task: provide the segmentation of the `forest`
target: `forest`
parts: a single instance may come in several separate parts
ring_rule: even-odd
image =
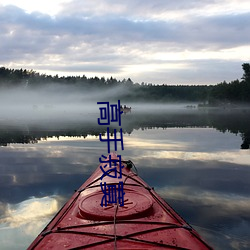
[[[250,104],[250,64],[247,63],[242,64],[243,74],[242,78],[228,82],[224,81],[215,85],[171,85],[165,84],[159,85],[155,85],[151,83],[134,83],[130,78],[121,80],[118,80],[112,77],[106,79],[103,77],[92,77],[88,78],[84,75],[80,76],[64,76],[60,77],[57,75],[54,76],[45,74],[41,74],[33,70],[19,69],[11,69],[3,67],[0,67],[0,88],[13,88],[18,87],[30,89],[34,89],[51,85],[51,84],[64,85],[79,89],[81,91],[87,93],[92,90],[97,90],[99,91],[112,89],[116,87],[121,90],[115,97],[114,99],[120,99],[127,102],[145,101],[150,102],[175,102],[179,101],[188,102],[199,102],[201,106],[214,106],[238,104]]]

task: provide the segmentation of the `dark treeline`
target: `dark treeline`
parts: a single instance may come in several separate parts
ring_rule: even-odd
[[[242,66],[244,73],[241,79],[241,81],[237,79],[237,80],[232,81],[229,83],[225,82],[225,81],[221,83],[216,85],[213,87],[209,96],[209,103],[217,105],[218,104],[231,102],[229,103],[250,103],[250,64],[245,62]]]
[[[80,88],[84,92],[97,89],[101,90],[118,87],[122,87],[120,92],[116,95],[115,99],[119,98],[125,101],[156,101],[160,102],[181,101],[202,102],[211,105],[220,105],[236,103],[250,103],[250,64],[245,62],[242,66],[244,72],[241,80],[235,80],[228,83],[225,81],[216,85],[194,85],[190,86],[182,85],[154,85],[150,83],[134,83],[130,78],[121,80],[118,80],[112,77],[105,79],[104,77],[100,78],[96,77],[87,78],[85,75],[81,76],[74,76],[60,77],[57,75],[53,76],[45,74],[41,74],[33,70],[19,69],[10,69],[3,67],[0,68],[0,87],[10,88],[11,87],[35,88],[54,84],[63,84],[69,86]]]

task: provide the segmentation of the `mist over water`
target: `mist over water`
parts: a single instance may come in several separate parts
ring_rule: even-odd
[[[54,86],[36,89],[5,89],[0,92],[0,107],[1,119],[16,119],[29,120],[58,119],[67,118],[67,116],[71,116],[73,118],[84,118],[84,116],[94,111],[94,99],[98,97],[98,93],[81,93],[75,89],[72,90],[70,87],[62,86],[56,86],[52,85]]]
[[[97,117],[100,105],[97,105],[97,102],[109,102],[112,104],[117,104],[120,93],[129,95],[129,91],[124,87],[119,86],[112,89],[99,91],[98,89],[86,90],[70,86],[53,84],[48,86],[31,89],[26,87],[20,88],[0,89],[0,121],[5,122],[10,121],[15,122],[25,122],[29,123],[33,122],[54,121],[63,120],[67,121],[71,120],[88,121],[93,121],[93,113]],[[166,104],[159,104],[143,102],[138,103],[126,102],[126,103],[121,100],[121,105],[129,107],[132,107],[133,112],[151,112],[152,110],[155,112],[184,110],[187,104],[182,103]]]

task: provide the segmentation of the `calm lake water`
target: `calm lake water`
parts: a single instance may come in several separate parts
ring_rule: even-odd
[[[188,109],[184,106],[139,107],[135,106],[131,113],[122,116],[122,123],[124,147],[123,152],[118,145],[118,152],[123,158],[132,160],[137,167],[139,175],[151,186],[183,217],[216,249],[250,249],[250,152],[249,148],[250,136],[250,110],[200,110],[196,108]],[[99,133],[105,134],[106,127],[98,125],[99,111],[97,105],[95,110],[84,113],[76,113],[65,110],[61,112],[61,116],[52,110],[44,112],[42,108],[36,107],[29,111],[40,115],[22,118],[23,116],[0,118],[0,239],[1,249],[25,249],[79,186],[89,177],[99,164],[99,156],[107,154],[107,143],[99,141]]]

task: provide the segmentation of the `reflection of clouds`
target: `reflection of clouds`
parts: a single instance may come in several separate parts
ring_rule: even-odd
[[[133,131],[133,137],[126,137],[126,143],[128,142],[131,147],[138,145],[144,147],[144,142],[146,147],[150,147],[149,143],[158,147],[154,149],[159,149],[176,150],[177,147],[179,150],[195,152],[216,152],[222,150],[232,150],[236,145],[240,145],[242,142],[241,136],[236,136],[228,132],[222,133],[212,128],[190,128],[186,127],[184,128],[173,128],[161,129],[141,130],[137,130]]]
[[[201,206],[216,206],[221,208],[217,212],[216,216],[220,214],[235,214],[233,215],[247,214],[248,216],[250,209],[250,198],[248,197],[232,194],[228,194],[216,192],[203,191],[199,189],[196,191],[188,187],[163,187],[156,190],[159,195],[167,200],[172,199],[183,201],[187,203],[191,203],[198,204]]]
[[[132,148],[136,151],[135,158],[136,154],[141,156],[139,158],[151,157],[157,159],[174,159],[208,161],[220,161],[237,164],[248,165],[249,167],[250,157],[248,151],[231,149],[231,145],[235,145],[236,142],[240,144],[241,138],[229,133],[222,133],[210,128],[169,128],[165,130],[159,129],[150,131],[150,133],[140,130],[133,132],[133,137],[129,136],[124,136],[125,145],[130,148]]]
[[[55,196],[50,197],[36,198],[32,198],[24,201],[20,203],[14,205],[10,204],[5,204],[5,214],[0,219],[0,235],[1,249],[24,249],[28,247],[28,246],[41,231],[45,226],[52,218],[53,215],[58,211],[60,206],[62,202],[61,197]]]
[[[29,230],[38,222],[42,220],[41,219],[49,217],[57,212],[59,208],[58,207],[58,202],[56,198],[54,197],[45,197],[41,198],[33,198],[14,205],[10,204],[6,205],[5,216],[0,219],[0,223],[3,224],[7,225],[12,228],[19,227],[25,224],[26,224],[26,233],[30,233],[33,234],[33,230]]]
[[[218,219],[223,221],[223,226],[234,228],[235,232],[242,232],[243,228],[239,222],[243,216],[249,214],[250,208],[248,180],[250,156],[248,151],[235,150],[235,143],[241,139],[228,133],[223,134],[212,129],[199,129],[195,128],[181,129],[163,129],[136,130],[130,135],[124,134],[124,151],[121,151],[118,144],[119,153],[126,159],[131,159],[136,165],[140,175],[148,184],[156,187],[158,193],[167,200],[174,199],[169,203],[174,205],[179,202],[183,217],[188,220],[192,215],[195,219],[189,221],[202,226],[214,225],[210,228],[216,228]],[[67,137],[54,138],[31,145],[12,144],[7,148],[3,148],[0,154],[1,180],[0,185],[1,189],[0,198],[11,203],[16,203],[33,195],[45,195],[57,194],[68,195],[74,189],[80,186],[98,166],[101,154],[107,154],[107,144],[99,141],[97,136],[87,138]],[[48,196],[41,199],[30,199],[15,205],[0,204],[0,213],[4,215],[0,217],[1,230],[0,237],[0,242],[6,241],[6,247],[16,233],[19,242],[29,239],[29,244],[48,222],[53,212],[58,210],[57,198]],[[12,249],[21,249],[26,248],[22,246]],[[228,246],[221,249],[229,249]]]
[[[230,151],[210,152],[190,152],[170,151],[164,151],[152,152],[152,157],[158,158],[161,159],[165,158],[168,159],[180,159],[189,160],[210,161],[220,161],[237,164],[245,165],[249,166],[250,158],[249,151],[235,150],[234,151]]]
[[[3,219],[3,217],[5,213],[7,204],[2,202],[0,202],[0,221],[2,217]]]
[[[135,140],[134,138],[126,137],[126,141],[125,142],[127,147],[141,147],[144,149],[151,149],[149,148],[157,149],[155,148],[162,149],[172,150],[175,149],[180,149],[184,150],[185,148],[185,144],[180,144],[173,142],[175,141],[169,142],[162,142],[150,140],[148,139],[138,138]]]
[[[47,140],[42,140],[42,142],[46,142],[61,141],[61,142],[64,141],[68,141],[72,142],[75,141],[79,141],[94,140],[94,141],[99,140],[99,137],[94,135],[88,135],[85,137],[81,136],[77,137],[73,137],[73,138],[69,136],[61,136],[57,137],[55,136],[47,138],[45,139]]]
[[[249,212],[250,210],[250,199],[248,196],[244,196],[232,194],[227,194],[219,192],[212,192],[194,189],[187,187],[169,187],[157,188],[156,191],[163,198],[173,206],[174,206],[177,212],[180,212],[183,217],[196,228],[199,233],[216,249],[250,249],[250,222],[249,224],[250,216]]]
[[[4,169],[6,175],[16,175],[16,177],[11,180],[13,185],[14,184],[19,181],[18,176],[19,172],[18,167],[23,164],[23,172],[27,171],[27,175],[36,174],[42,175],[46,173],[53,174],[53,173],[58,174],[91,173],[90,170],[95,169],[99,164],[99,158],[101,153],[106,154],[106,144],[100,146],[100,141],[86,140],[84,139],[75,141],[72,137],[72,141],[62,141],[40,142],[35,145],[26,145],[24,148],[23,145],[15,144],[10,146],[11,152],[5,155],[5,162],[2,161],[2,164],[12,166]],[[28,179],[24,175],[23,178]]]
[[[249,232],[250,230],[250,225],[242,226],[241,222],[238,226],[236,225],[235,224],[231,231],[230,230],[226,232],[221,232],[201,227],[195,225],[194,227],[204,239],[211,244],[214,248],[215,249],[219,249],[223,250],[226,249],[239,250],[246,249],[250,249],[250,242],[249,237],[244,238],[235,236],[241,232]],[[236,234],[233,233],[236,232]]]

